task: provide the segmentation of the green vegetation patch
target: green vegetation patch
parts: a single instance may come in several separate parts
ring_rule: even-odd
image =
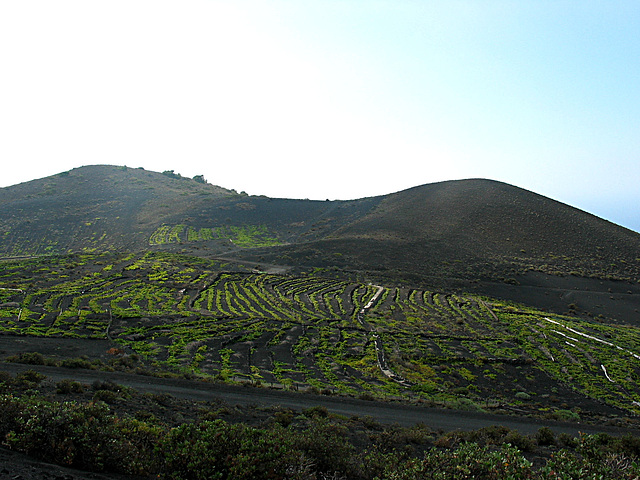
[[[297,416],[293,410],[281,409],[273,411],[260,428],[222,419],[225,409],[202,408],[202,418],[169,426],[147,411],[139,410],[134,414],[116,414],[108,402],[127,406],[128,398],[140,395],[109,382],[96,382],[91,386],[93,401],[53,401],[37,395],[21,396],[5,393],[9,388],[34,391],[45,377],[34,371],[26,371],[13,378],[9,375],[0,375],[0,432],[4,446],[44,461],[89,471],[166,479],[274,479],[351,478],[364,480],[387,479],[451,479],[455,478],[533,480],[553,478],[590,479],[610,478],[633,479],[640,475],[638,439],[629,435],[618,438],[603,434],[574,437],[564,434],[556,435],[551,429],[542,427],[534,435],[525,435],[501,426],[489,427],[474,431],[439,434],[422,425],[408,428],[382,426],[370,418],[346,418],[334,415],[322,406],[308,408]],[[70,380],[56,383],[56,393],[82,398],[89,387]],[[156,397],[162,408],[173,401],[171,396]]]
[[[351,281],[307,275],[295,276],[254,273],[251,269],[227,264],[166,253],[78,255],[0,263],[0,332],[22,335],[104,339],[115,343],[158,367],[225,380],[267,384],[291,389],[310,388],[347,395],[415,399],[470,410],[500,411],[507,406],[550,417],[584,416],[587,408],[617,407],[634,414],[640,411],[640,400],[636,393],[640,384],[640,331],[634,326],[613,326],[574,317],[556,316],[499,301],[414,288],[382,287]],[[189,229],[168,229],[181,235]]]
[[[166,224],[159,227],[151,236],[149,240],[149,245],[156,245],[198,242],[214,240],[228,240],[236,246],[243,248],[253,248],[277,245],[281,243],[269,230],[265,225],[250,225],[234,226],[230,225],[213,227],[199,227],[189,226],[182,224],[171,226]]]

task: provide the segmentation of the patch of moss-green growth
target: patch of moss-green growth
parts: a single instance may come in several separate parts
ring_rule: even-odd
[[[250,225],[234,226],[204,227],[198,228],[181,224],[173,226],[167,225],[160,226],[151,236],[149,240],[149,245],[154,245],[173,244],[183,242],[194,242],[207,241],[217,239],[228,239],[235,245],[242,248],[252,248],[276,245],[281,242],[271,234],[265,225]]]

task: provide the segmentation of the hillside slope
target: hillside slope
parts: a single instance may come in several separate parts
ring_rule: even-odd
[[[302,246],[292,246],[279,250],[289,256],[310,257],[314,252],[318,263],[323,255],[331,257],[338,251],[349,257],[342,262],[375,271],[394,270],[426,275],[447,276],[491,276],[530,269],[553,273],[571,273],[583,276],[637,278],[640,274],[640,235],[634,232],[572,207],[523,189],[491,180],[475,179],[428,184],[381,197],[376,207],[361,217],[319,240]]]
[[[542,267],[546,265],[559,270],[568,268],[586,275],[594,272],[621,276],[638,275],[638,253],[640,245],[640,235],[577,209],[526,190],[495,181],[477,179],[430,184],[387,196],[375,211],[337,232],[335,239],[369,239],[411,244],[417,251],[412,261],[424,256],[437,261],[429,252],[439,253],[439,247],[446,253],[440,256],[447,260],[475,259],[497,263],[515,262],[523,266]]]
[[[313,201],[250,196],[167,172],[161,173],[115,166],[89,166],[0,190],[0,257],[85,252],[162,250],[206,256],[222,255],[304,269],[329,269],[339,274],[357,273],[380,281],[403,282],[448,289],[452,288],[507,298],[564,313],[570,309],[625,319],[636,316],[640,307],[640,235],[580,210],[523,189],[495,181],[478,179],[451,181],[424,185],[388,195],[347,201]]]
[[[0,230],[2,237],[0,252],[1,256],[58,253],[70,251],[102,250],[138,247],[144,243],[150,229],[155,229],[157,223],[167,217],[195,207],[206,198],[221,199],[236,195],[231,191],[186,179],[180,180],[159,173],[123,167],[103,166],[92,166],[79,168],[50,177],[0,189]]]
[[[370,201],[340,202],[325,202],[255,197],[176,175],[171,172],[160,173],[124,167],[102,165],[79,168],[50,177],[0,189],[0,257],[114,250],[177,249],[192,247],[212,254],[238,248],[298,241],[299,237],[314,239],[356,218],[371,207]]]
[[[357,270],[373,278],[386,278],[390,281],[404,281],[447,289],[453,288],[506,298],[563,313],[571,309],[594,315],[604,315],[635,322],[640,308],[640,235],[583,211],[526,190],[491,180],[473,179],[428,184],[382,197],[378,205],[367,214],[324,238],[312,242],[259,251],[263,259],[317,267]]]

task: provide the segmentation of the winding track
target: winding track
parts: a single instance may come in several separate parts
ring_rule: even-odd
[[[382,341],[377,333],[374,329],[365,319],[366,311],[373,307],[373,306],[384,291],[384,287],[380,286],[374,285],[377,289],[374,295],[365,306],[361,309],[356,318],[366,331],[372,334],[379,369],[381,370],[382,374],[399,384],[405,387],[411,387],[410,383],[390,369],[386,361]]]
[[[369,401],[346,397],[316,395],[263,388],[211,383],[190,380],[157,378],[117,372],[108,372],[6,363],[0,363],[0,369],[15,374],[21,371],[32,369],[47,375],[49,381],[56,382],[63,379],[70,379],[89,384],[97,380],[109,380],[142,392],[165,394],[194,401],[219,401],[232,405],[278,406],[291,408],[298,411],[318,405],[326,407],[330,412],[348,416],[369,416],[383,424],[396,424],[407,427],[422,423],[433,429],[446,431],[459,430],[473,430],[494,425],[500,425],[528,434],[534,433],[542,426],[548,426],[558,433],[564,432],[577,437],[579,432],[590,433],[604,432],[614,435],[639,432],[608,426],[593,426],[585,424],[561,422],[523,417],[431,408],[399,403]]]

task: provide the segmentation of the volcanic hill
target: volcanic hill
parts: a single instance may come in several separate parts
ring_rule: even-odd
[[[268,264],[284,265],[294,269],[323,269],[332,274],[358,274],[366,278],[390,280],[493,295],[560,312],[574,311],[634,322],[640,303],[640,235],[580,210],[526,190],[495,181],[475,179],[428,184],[392,194],[348,201],[309,201],[251,196],[206,183],[202,177],[185,178],[171,171],[161,173],[124,167],[102,165],[77,168],[54,176],[0,189],[0,256],[7,257],[84,252],[162,250],[209,256],[221,255]]]

